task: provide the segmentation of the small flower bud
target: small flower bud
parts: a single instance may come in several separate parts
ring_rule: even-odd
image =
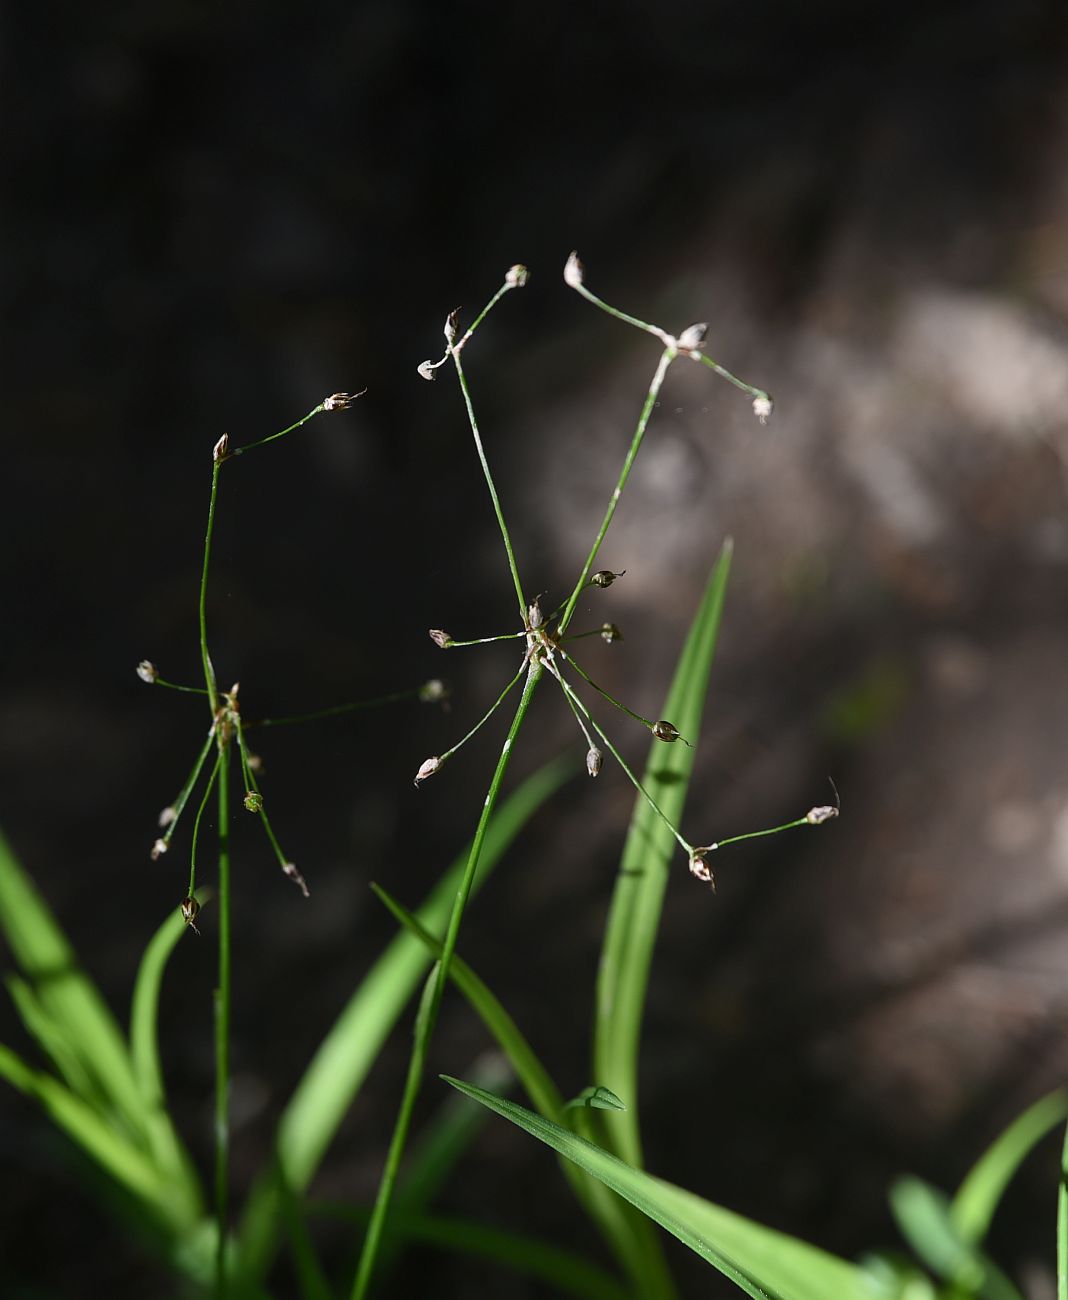
[[[753,399],[752,408],[754,413],[761,425],[766,425],[773,411],[773,402],[769,395],[759,395]]]
[[[167,806],[161,810],[158,819],[158,824],[161,829],[165,829],[175,821],[177,816],[176,809],[172,806]]]
[[[325,399],[322,404],[323,411],[343,411],[349,409],[357,399],[365,394],[367,390],[366,388],[356,393],[341,392],[335,393]]]
[[[576,252],[574,250],[570,255],[564,269],[564,275],[565,283],[570,287],[578,289],[582,284],[584,277],[584,268]]]
[[[441,629],[429,629],[429,636],[436,645],[443,649],[447,648],[452,644],[453,639],[449,633]]]
[[[600,629],[600,635],[606,643],[611,643],[617,640],[623,640],[623,635],[618,626],[613,623],[605,622]]]
[[[446,701],[450,692],[444,682],[439,679],[430,679],[419,688],[418,697],[422,703],[436,703]]]
[[[229,435],[225,432],[218,440],[213,449],[213,461],[216,463],[221,463],[229,458],[230,453],[229,448]]]
[[[422,763],[414,779],[416,787],[435,773],[441,765],[441,759],[435,756],[429,758]]]
[[[678,347],[680,351],[694,351],[702,347],[708,330],[708,323],[700,322],[687,327],[680,335],[678,339]]]
[[[597,747],[591,747],[588,751],[586,757],[586,763],[588,774],[595,778],[601,770],[603,758],[602,752]]]
[[[141,681],[147,684],[153,684],[156,680],[158,676],[158,670],[155,664],[146,659],[137,664],[136,672]]]
[[[671,723],[664,720],[660,720],[653,725],[652,732],[657,739],[667,743],[674,742],[680,738],[680,734],[675,726]]]
[[[510,288],[525,286],[529,278],[529,271],[527,267],[521,264],[515,264],[508,269],[505,278],[505,283]]]
[[[805,819],[810,825],[820,825],[839,816],[839,809],[834,806],[818,806],[809,810]]]
[[[603,570],[591,574],[590,581],[591,584],[603,589],[611,586],[616,579],[624,575],[626,571],[615,573],[611,571]]]
[[[294,863],[288,862],[282,865],[283,873],[298,886],[305,898],[310,896],[309,891],[304,878]]]
[[[714,874],[706,859],[706,855],[717,848],[716,843],[705,847],[695,849],[690,853],[689,864],[689,870],[697,879],[710,885],[712,892],[716,893],[716,888]]]
[[[157,837],[150,853],[151,860],[155,861],[168,850],[168,843],[166,839]]]
[[[429,358],[420,363],[417,369],[420,376],[427,381],[433,381],[436,377],[435,371],[436,369],[435,365]]]
[[[527,615],[529,628],[535,630],[539,628],[543,625],[544,617],[540,607],[540,597],[536,597],[528,607]]]
[[[443,331],[447,343],[451,346],[455,340],[458,328],[458,313],[459,309],[455,309],[447,316]]]
[[[195,897],[189,896],[183,900],[180,906],[181,913],[185,924],[191,928],[195,933],[200,934],[195,922],[195,920],[201,907]]]
[[[246,792],[243,803],[246,810],[255,813],[262,811],[263,807],[263,800],[261,794],[253,789]]]

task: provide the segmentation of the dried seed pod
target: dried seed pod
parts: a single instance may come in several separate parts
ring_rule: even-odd
[[[291,862],[286,862],[282,866],[283,873],[299,887],[305,899],[310,896],[305,880],[295,864]]]
[[[708,330],[708,325],[705,321],[690,325],[678,337],[678,347],[681,351],[692,352],[702,347]]]
[[[428,703],[435,703],[442,702],[448,699],[449,691],[444,682],[439,679],[430,679],[419,688],[418,697],[421,702]]]
[[[429,636],[436,645],[443,649],[447,648],[452,644],[453,639],[449,633],[441,629],[429,629]]]
[[[230,456],[229,445],[229,435],[225,432],[218,440],[213,449],[213,462],[220,463],[224,461]]]
[[[839,808],[835,806],[818,806],[809,810],[805,819],[810,825],[820,825],[839,816]]]
[[[618,626],[613,623],[605,622],[600,629],[600,637],[607,643],[611,643],[617,640],[623,640],[623,635]]]
[[[601,770],[603,758],[602,752],[596,747],[591,747],[588,751],[586,757],[586,763],[588,774],[595,778]]]
[[[521,264],[515,264],[509,268],[504,279],[509,288],[525,286],[529,278],[529,271],[527,267]]]
[[[323,411],[348,410],[357,399],[365,394],[367,390],[366,388],[356,393],[340,392],[332,394],[323,401],[322,406]]]
[[[674,742],[680,738],[680,734],[676,727],[671,723],[665,720],[660,720],[653,725],[652,732],[657,739],[667,743]]]
[[[718,847],[714,844],[703,848],[697,848],[692,851],[689,858],[689,870],[698,880],[709,884],[714,894],[716,890],[714,874],[706,859],[706,855]]]
[[[418,770],[414,780],[416,787],[435,773],[441,765],[441,758],[434,756],[424,761]]]
[[[184,899],[180,905],[181,914],[186,925],[190,927],[195,933],[200,934],[195,921],[201,907],[195,897],[189,896]]]
[[[540,607],[540,597],[536,597],[532,603],[528,606],[527,616],[529,629],[535,630],[539,628],[543,625],[544,617]]]
[[[565,282],[569,287],[577,288],[582,285],[584,277],[584,268],[576,252],[574,250],[569,256],[563,273]]]
[[[625,570],[618,573],[606,570],[602,570],[592,574],[589,580],[591,584],[603,589],[611,586],[614,581],[625,574]]]
[[[447,316],[443,331],[447,343],[451,346],[455,340],[458,329],[458,313],[459,309],[455,309]]]
[[[261,795],[258,791],[252,790],[248,790],[245,795],[243,803],[246,810],[255,813],[262,811],[263,805],[263,800]]]
[[[436,368],[435,363],[429,359],[426,359],[417,366],[417,371],[422,378],[429,381],[435,380],[436,376],[435,372]]]
[[[137,675],[141,680],[147,684],[153,684],[156,680],[158,676],[158,670],[155,664],[146,659],[138,664],[136,670]]]

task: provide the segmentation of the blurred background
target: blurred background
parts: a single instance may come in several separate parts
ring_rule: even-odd
[[[722,539],[735,537],[735,564],[684,832],[699,843],[787,820],[841,791],[840,822],[723,852],[715,898],[678,866],[653,975],[642,1078],[649,1168],[674,1182],[844,1254],[897,1243],[884,1191],[906,1169],[949,1188],[1006,1121],[1064,1076],[1068,967],[1068,693],[1065,688],[1068,555],[1068,45],[1058,0],[925,5],[729,3],[502,6],[390,2],[205,6],[162,0],[149,4],[11,6],[2,28],[5,88],[4,664],[0,695],[0,824],[120,1013],[146,938],[185,892],[184,846],[151,863],[158,811],[178,793],[207,724],[201,702],[140,684],[133,669],[146,656],[172,681],[197,680],[196,602],[213,444],[224,430],[240,445],[286,426],[336,389],[369,389],[350,412],[325,416],[223,472],[208,619],[215,665],[251,718],[312,709],[448,678],[452,712],[416,703],[262,737],[263,785],[281,841],[308,879],[308,902],[281,876],[256,826],[240,825],[236,845],[235,1179],[240,1192],[266,1157],[273,1123],[314,1048],[393,930],[366,887],[373,878],[414,906],[471,834],[505,723],[417,791],[411,775],[465,732],[515,670],[514,647],[439,652],[428,627],[471,638],[513,628],[511,586],[455,384],[418,378],[452,307],[469,321],[517,260],[533,272],[476,336],[466,366],[528,591],[565,596],[593,537],[660,351],[654,342],[599,314],[562,285],[563,261],[577,247],[596,293],[670,330],[709,320],[708,353],[777,399],[766,429],[742,395],[696,365],[674,368],[600,561],[626,578],[583,601],[577,625],[620,624],[622,643],[584,642],[586,669],[639,713],[657,718],[686,628]],[[595,786],[578,776],[538,816],[468,915],[460,950],[499,994],[569,1094],[590,1083],[586,1048],[598,946],[633,794],[623,775],[608,765]],[[3,1092],[5,1295],[171,1294],[171,1284],[119,1234],[54,1132],[28,1102]],[[574,1244],[582,1239],[550,1158],[519,1133],[487,1126],[446,1195],[444,1208]],[[202,1162],[210,1152],[212,928],[179,946],[164,989],[165,1067],[182,1128]],[[371,1200],[407,1062],[408,1018],[354,1106],[313,1192]],[[1055,1150],[1028,1163],[994,1231],[992,1252],[1042,1300],[1052,1283]],[[539,1296],[532,1282],[430,1251],[414,1253],[389,1292],[415,1295],[429,1270],[455,1296]],[[560,699],[541,691],[510,781],[582,741]],[[464,1076],[486,1043],[466,1007],[449,997],[431,1067]],[[673,1249],[687,1294],[728,1295],[729,1289]],[[601,713],[630,760],[644,761],[646,733]],[[342,1276],[354,1244],[335,1227],[320,1244]],[[30,1051],[8,1006],[1,1039]]]

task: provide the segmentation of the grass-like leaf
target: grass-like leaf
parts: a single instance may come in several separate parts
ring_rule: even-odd
[[[293,1193],[303,1193],[385,1041],[432,959],[420,941],[408,934],[398,935],[368,972],[316,1052],[282,1116],[276,1139],[276,1159]],[[479,887],[531,816],[574,770],[570,758],[553,761],[529,778],[499,809],[487,832],[475,889]],[[263,1276],[276,1248],[278,1204],[277,1173],[261,1179],[252,1192],[242,1223],[240,1245],[241,1267],[252,1276]],[[432,932],[443,930],[468,856],[466,849],[447,871],[417,914],[421,923]]]
[[[13,955],[33,989],[40,1013],[36,1027],[50,1026],[53,1047],[56,1033],[64,1039],[64,1052],[78,1060],[83,1078],[92,1079],[106,1106],[116,1112],[132,1141],[146,1148],[150,1144],[148,1117],[121,1030],[92,982],[80,968],[72,948],[29,876],[21,868],[4,838],[0,834],[0,923]],[[42,1041],[42,1046],[49,1052],[49,1043]],[[69,1065],[63,1071],[71,1078]]]
[[[862,1269],[810,1245],[746,1219],[627,1164],[609,1152],[522,1107],[456,1079],[442,1076],[448,1083],[545,1143],[618,1193],[648,1217],[657,1222],[757,1300],[870,1300],[870,1287]]]
[[[915,1176],[896,1180],[890,1192],[890,1204],[900,1230],[918,1256],[935,1272],[968,1294],[982,1297],[986,1300],[1022,1300],[1021,1294],[1008,1278],[972,1243],[966,1240],[953,1222],[948,1199],[937,1189]]]
[[[675,839],[644,798],[637,799],[612,899],[597,980],[593,1059],[593,1078],[626,1100],[628,1110],[604,1137],[609,1146],[629,1164],[639,1168],[643,1163],[638,1118],[638,1063],[641,1027],[648,979],[667,880],[678,851]],[[712,660],[716,645],[732,551],[730,541],[724,544],[692,624],[663,713],[686,736],[698,739]],[[645,788],[675,825],[679,824],[696,751],[684,745],[666,745],[654,740],[643,780]]]
[[[950,1216],[957,1231],[966,1242],[977,1245],[983,1240],[1005,1189],[1024,1159],[1041,1139],[1068,1116],[1068,1092],[1062,1089],[1054,1092],[1036,1102],[1007,1127],[977,1162],[963,1180],[950,1206]]]
[[[591,1085],[580,1092],[577,1096],[566,1103],[566,1109],[573,1109],[582,1107],[620,1112],[626,1111],[627,1107],[623,1101],[608,1089],[600,1085]]]

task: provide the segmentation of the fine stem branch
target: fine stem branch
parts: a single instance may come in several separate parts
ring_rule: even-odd
[[[219,476],[222,461],[218,453],[213,460],[212,480],[199,595],[199,637],[203,670],[211,714],[214,721],[219,709],[218,692],[214,670],[208,649],[206,621],[206,599]]]
[[[620,474],[594,542],[560,620],[558,634],[563,635],[573,615],[581,593],[586,586],[601,545],[612,521],[618,503],[628,479],[669,366],[678,354],[674,344],[669,344],[662,353],[648,391],[637,425]],[[633,324],[649,329],[641,323],[614,310],[605,308],[613,314]]]
[[[531,662],[521,696],[487,793],[468,859],[451,912],[430,994],[419,1015],[405,1086],[378,1192],[365,1237],[351,1293],[352,1300],[363,1300],[370,1284],[425,1065],[427,1055],[456,947],[463,915],[477,872],[483,844],[509,762],[513,745],[525,719],[534,692],[541,678],[542,670],[536,662]]]

